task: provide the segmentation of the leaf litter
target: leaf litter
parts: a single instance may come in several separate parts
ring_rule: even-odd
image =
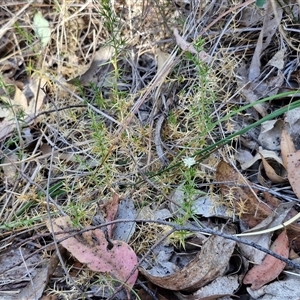
[[[285,263],[252,247],[215,235],[207,237],[200,233],[203,227],[232,233],[289,259],[289,251],[300,252],[298,215],[299,189],[297,180],[299,171],[299,113],[297,108],[286,112],[284,117],[267,117],[277,109],[292,105],[297,99],[288,95],[258,103],[263,98],[288,90],[296,91],[299,86],[295,25],[299,12],[298,3],[287,4],[291,12],[270,0],[260,7],[250,0],[235,6],[229,1],[201,4],[196,1],[174,1],[170,4],[147,1],[136,3],[129,1],[113,1],[109,10],[123,25],[115,31],[105,28],[104,6],[93,3],[68,3],[60,13],[52,11],[53,3],[34,4],[37,8],[14,2],[7,10],[13,18],[9,19],[5,10],[1,8],[0,12],[5,24],[0,31],[1,109],[0,131],[3,159],[1,165],[3,176],[1,217],[3,266],[7,264],[11,252],[15,261],[19,261],[18,254],[9,249],[23,241],[27,243],[25,255],[37,257],[27,249],[34,249],[39,253],[46,247],[45,257],[52,254],[50,238],[58,240],[81,265],[73,286],[46,277],[47,266],[27,270],[31,283],[14,278],[14,284],[3,281],[3,291],[17,290],[29,299],[38,299],[44,291],[48,295],[63,290],[76,298],[100,297],[122,299],[115,285],[108,293],[108,280],[104,285],[94,284],[104,273],[127,285],[127,297],[135,299],[130,290],[138,290],[162,299],[231,299],[236,296],[250,296],[256,299],[273,299],[297,295],[298,280],[293,277],[283,277]],[[207,145],[214,145],[219,139],[260,121],[264,117],[264,122],[231,141],[231,147],[217,148],[205,158],[194,153]],[[199,233],[179,231],[179,242],[173,234],[167,238],[174,220],[183,226],[199,226]],[[46,236],[41,229],[52,212],[55,236]],[[198,122],[205,114],[214,121],[222,119],[220,128],[206,134],[212,124]],[[188,170],[194,170],[196,192],[190,197],[187,177]],[[185,158],[186,164],[168,174],[168,166]],[[226,113],[251,103],[248,108],[227,118]],[[214,88],[217,96],[211,103],[192,101],[208,99]],[[241,267],[232,272],[233,261],[239,254]],[[58,207],[72,217],[56,217]],[[201,78],[201,72],[208,69],[204,79],[212,79],[208,86]],[[114,37],[127,37],[119,43],[109,43]],[[75,234],[72,222],[84,232]],[[64,258],[57,269],[69,264]],[[192,216],[186,219],[189,202]],[[195,89],[200,82],[205,92]],[[284,287],[288,287],[290,294],[283,294]],[[100,114],[91,116],[90,109]],[[36,217],[37,211],[43,211],[43,215]],[[210,106],[214,107],[214,111],[204,110]],[[86,285],[86,293],[79,289]]]

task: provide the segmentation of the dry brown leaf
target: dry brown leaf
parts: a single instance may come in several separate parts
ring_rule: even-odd
[[[300,225],[296,222],[295,222],[291,224],[286,228],[290,243],[290,247],[297,252],[299,252],[300,250]],[[263,192],[264,199],[267,204],[274,208],[279,206],[281,203],[278,199],[267,192]],[[282,223],[283,223],[289,220],[298,214],[298,213],[293,207],[288,213],[286,217]]]
[[[41,296],[43,297],[38,300],[58,300],[58,296],[54,295],[43,295],[45,296]]]
[[[71,237],[68,233],[55,234],[56,238],[59,239],[68,238],[60,243],[66,248],[74,257],[82,263],[85,263],[92,270],[96,272],[107,272],[122,282],[126,282],[128,287],[132,288],[137,278],[138,274],[137,270],[131,275],[130,275],[133,269],[137,264],[137,259],[136,255],[129,245],[121,241],[112,241],[108,243],[103,232],[103,231],[96,229],[85,232],[81,235],[76,235],[75,237]],[[66,216],[53,220],[52,225],[55,232],[69,231],[72,227],[69,216]],[[50,231],[52,229],[48,220],[47,226]]]
[[[2,167],[4,176],[8,183],[13,184],[14,184],[15,181],[18,175],[18,168],[16,164],[17,161],[19,161],[19,157],[16,153],[12,153],[10,154],[9,154],[4,158],[3,163],[6,164],[6,163],[9,165],[5,165]]]
[[[153,300],[153,299],[152,295],[151,295],[143,289],[139,289],[141,290],[138,290],[137,295],[140,297],[137,299],[148,300]],[[154,293],[157,300],[168,300],[171,298],[166,298],[160,294],[157,290],[156,288],[153,292]],[[151,290],[152,292],[152,289]]]
[[[286,220],[288,215],[293,208],[294,203],[290,202],[286,202],[288,203],[283,203],[279,205],[274,212],[259,224],[250,230],[246,231],[242,233],[256,232],[275,227],[282,224]],[[239,248],[242,255],[253,263],[256,264],[261,264],[266,254],[263,252],[255,248],[239,242]],[[271,239],[274,232],[269,232],[261,234],[249,236],[243,236],[243,240],[244,239],[254,244],[257,244],[265,248],[269,249],[271,244]]]
[[[179,34],[178,30],[175,28],[173,31],[176,41],[177,45],[184,51],[188,51],[194,54],[195,54],[199,53],[197,51],[191,43],[189,43],[182,38]]]
[[[285,115],[284,121],[285,123],[285,128],[290,135],[292,139],[296,139],[299,137],[300,127],[300,107],[293,109],[286,112]],[[300,74],[300,72],[299,74],[298,77]]]
[[[125,242],[129,242],[136,229],[136,222],[118,222],[113,228],[112,235],[112,239],[117,240],[121,240]],[[120,201],[118,205],[117,212],[114,219],[119,220],[129,219],[131,220],[136,219],[137,216],[137,212],[134,206],[133,200],[129,197],[126,197]]]
[[[253,5],[248,5],[243,8],[240,13],[241,14],[241,18],[239,19],[239,23],[244,26],[246,27],[250,27],[259,23],[262,21],[263,17],[257,7]]]
[[[245,158],[240,159],[239,155],[236,155],[236,159],[240,162],[242,171],[243,170],[245,170],[252,166],[256,161],[261,159],[261,155],[265,158],[269,158],[273,160],[274,160],[280,164],[282,164],[282,160],[281,159],[275,151],[273,151],[265,150],[260,147],[259,148],[259,152],[253,157],[252,157],[247,154],[247,157],[245,154]]]
[[[160,73],[162,69],[163,69],[166,64],[166,63],[170,57],[170,54],[166,52],[162,51],[159,49],[158,48],[156,52],[157,58],[157,73]]]
[[[229,260],[234,250],[236,242],[225,239],[219,236],[210,236],[202,248],[202,249],[194,259],[182,269],[174,274],[163,277],[154,276],[148,273],[145,269],[141,268],[139,270],[148,280],[157,285],[166,289],[177,291],[194,291],[212,281],[218,277],[223,275],[228,265]]]
[[[252,284],[251,287],[252,290],[256,290],[275,279],[283,270],[285,267],[286,263],[285,263],[270,255],[266,255],[266,256],[262,263],[253,267],[245,276],[243,282],[245,284]],[[272,251],[288,259],[289,251],[289,245],[288,238],[284,230],[277,238],[272,245],[271,248]]]
[[[237,79],[237,83],[239,88],[240,89],[242,94],[250,103],[254,103],[262,97],[262,95],[256,91],[256,86],[258,85],[254,82],[249,82],[248,77],[248,69],[246,69],[246,66],[240,66],[237,70],[237,74],[239,75]],[[261,115],[263,116],[267,115],[267,112],[268,108],[266,103],[258,103],[253,106],[256,111]]]
[[[291,153],[287,155],[287,166],[288,178],[292,188],[299,200],[300,198],[300,186],[299,182],[300,174],[300,150],[299,150],[294,153]]]
[[[230,194],[233,204],[235,213],[251,228],[255,226],[265,219],[268,215],[272,213],[272,206],[264,204],[263,202],[259,202],[257,196],[253,193],[257,191],[254,189],[250,189],[251,183],[249,182],[240,174],[232,167],[227,163],[222,161],[217,165],[216,176],[216,180],[219,182],[232,182],[232,184],[220,184],[221,191],[224,197],[228,197]],[[278,206],[279,202],[275,205],[276,208]]]
[[[292,139],[290,135],[285,128],[282,130],[281,139],[281,154],[283,162],[284,167],[287,169],[287,158],[289,154],[297,152],[296,151],[296,149]]]
[[[275,159],[274,161],[273,159],[272,164],[271,166],[271,162],[267,161],[261,154],[261,157],[265,172],[267,176],[271,181],[273,183],[282,183],[286,181],[287,179],[285,175],[284,177],[279,175],[278,175],[273,167],[276,163]],[[280,173],[284,173],[283,166],[277,163],[276,168],[278,170],[282,172]],[[281,167],[281,171],[280,169]]]
[[[21,247],[18,249],[4,250],[2,249],[0,257],[1,287],[0,298],[2,300],[39,300],[46,286],[51,273],[50,269],[49,260],[44,260],[41,254],[36,253],[32,256],[32,252],[28,249]],[[29,258],[25,260],[26,257],[30,257]]]
[[[43,103],[45,97],[45,93],[42,89],[47,81],[43,78],[39,78],[34,76],[24,88],[25,89],[21,91],[17,86],[12,104],[16,107],[20,108],[24,112],[26,116],[28,121],[35,116],[40,109]]]

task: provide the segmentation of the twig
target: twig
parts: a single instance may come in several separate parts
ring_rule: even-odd
[[[152,299],[153,300],[159,300],[151,290],[143,283],[139,280],[137,280],[138,285],[140,285],[149,295]]]

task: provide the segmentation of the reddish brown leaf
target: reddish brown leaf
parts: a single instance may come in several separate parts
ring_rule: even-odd
[[[112,199],[113,200],[109,201],[102,206],[102,208],[105,214],[105,221],[108,222],[115,220],[116,212],[117,214],[120,199],[118,195],[116,194],[114,194]],[[107,229],[109,238],[112,238],[112,233],[114,226],[114,224],[110,225],[107,225]]]
[[[266,255],[266,256],[261,264],[255,266],[248,272],[244,278],[243,283],[246,284],[252,284],[251,287],[252,290],[256,290],[260,288],[267,283],[268,283],[275,279],[282,272],[285,267],[285,263],[270,255]],[[288,259],[289,251],[289,245],[288,238],[284,230],[277,238],[272,245],[271,248],[272,251]]]
[[[81,235],[77,235],[74,237],[68,237],[71,235],[66,233],[56,234],[56,238],[59,239],[68,238],[60,243],[78,260],[82,263],[85,263],[92,270],[98,272],[106,272],[112,275],[119,280],[123,282],[127,281],[127,286],[132,287],[137,279],[138,273],[137,269],[132,275],[130,275],[133,269],[137,264],[137,259],[136,255],[129,245],[122,241],[112,241],[112,244],[108,244],[104,234],[101,230],[97,229],[85,232]],[[70,219],[68,216],[59,218],[53,221],[53,228],[55,232],[66,231],[72,229]],[[51,230],[50,223],[48,222],[48,229]]]

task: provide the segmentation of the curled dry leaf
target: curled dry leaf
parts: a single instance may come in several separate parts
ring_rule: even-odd
[[[99,73],[104,73],[101,76],[105,82],[105,77],[108,81],[109,73],[110,69],[111,71],[111,65],[109,62],[115,53],[115,52],[114,48],[110,46],[105,46],[107,47],[103,47],[96,52],[91,63],[84,67],[87,70],[83,71],[82,71],[80,75],[68,81],[68,83],[73,84],[77,84],[79,83],[83,85],[88,85],[92,82],[98,84],[99,79],[98,77]]]
[[[259,152],[257,152],[255,156],[251,155],[250,151],[241,149],[238,150],[235,156],[236,160],[240,163],[240,166],[242,170],[246,170],[259,160],[261,160],[261,155],[265,158],[269,158],[273,160],[274,160],[280,164],[282,164],[282,160],[275,151],[264,150],[262,147],[259,147]]]
[[[249,228],[252,228],[258,224],[272,213],[281,203],[278,199],[267,192],[263,192],[264,203],[258,200],[257,196],[254,194],[257,192],[255,188],[250,189],[251,183],[242,177],[235,169],[222,160],[217,166],[216,179],[219,182],[231,182],[234,184],[220,184],[222,194],[225,198],[230,193],[232,197],[235,213],[239,215],[241,220],[243,220]],[[292,249],[296,251],[300,251],[300,225],[295,222],[287,227],[287,231],[291,244]],[[292,209],[287,217],[287,220],[298,214],[296,210]],[[296,180],[295,182],[295,188],[297,187]],[[300,174],[298,174],[299,179]],[[300,189],[299,194],[300,196]]]
[[[223,275],[227,267],[230,258],[234,250],[236,242],[225,239],[219,236],[210,236],[196,257],[181,270],[171,275],[163,277],[154,276],[150,274],[144,269],[140,268],[141,273],[151,282],[161,287],[172,290],[179,291],[183,290],[186,291],[194,291],[214,280],[218,277]]]
[[[277,161],[273,160],[273,161],[265,159],[263,155],[261,155],[261,157],[264,169],[267,176],[273,183],[282,183],[286,181],[287,179],[284,173],[285,173],[285,171],[283,167],[284,166],[275,162]],[[280,175],[278,174],[279,172],[280,174]]]
[[[266,256],[262,263],[253,267],[245,276],[243,282],[245,284],[252,284],[251,287],[252,290],[256,290],[275,279],[282,272],[285,267],[286,263],[285,263],[270,255],[266,255]],[[284,230],[277,238],[272,245],[271,248],[272,251],[288,259],[289,251],[289,245],[288,238]]]
[[[74,257],[82,263],[85,263],[92,270],[96,272],[107,272],[122,282],[126,282],[128,287],[133,287],[138,275],[137,269],[132,275],[131,273],[133,269],[137,264],[137,259],[136,255],[129,245],[121,241],[113,241],[109,244],[106,239],[104,233],[98,229],[85,232],[81,235],[77,235],[69,238],[70,234],[66,233],[55,234],[56,238],[59,239],[68,238],[60,243],[66,248]],[[53,226],[54,232],[59,232],[71,230],[70,218],[67,216],[53,220],[52,224]],[[51,226],[48,220],[47,225],[48,228],[51,232]]]

